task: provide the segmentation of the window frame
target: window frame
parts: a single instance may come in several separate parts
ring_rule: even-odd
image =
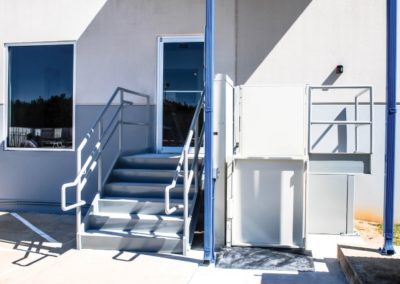
[[[4,151],[23,151],[46,152],[74,152],[76,145],[75,141],[76,133],[76,120],[75,122],[76,106],[75,97],[76,91],[76,41],[53,41],[49,42],[33,42],[11,43],[4,43],[4,63],[3,67],[4,81],[4,88],[3,92],[4,96],[3,127],[3,137],[1,137],[3,141],[4,147]],[[72,45],[73,51],[73,57],[72,94],[72,144],[71,148],[35,148],[13,147],[9,147],[7,142],[9,130],[8,126],[9,124],[9,110],[10,104],[9,81],[9,48],[11,47],[22,46],[26,47],[33,46],[48,46],[51,45]]]

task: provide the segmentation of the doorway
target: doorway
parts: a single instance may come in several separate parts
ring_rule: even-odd
[[[204,36],[181,36],[179,37],[160,37],[158,41],[158,66],[157,91],[158,95],[157,106],[157,152],[172,153],[180,152],[187,136],[196,107],[202,93],[204,85]]]

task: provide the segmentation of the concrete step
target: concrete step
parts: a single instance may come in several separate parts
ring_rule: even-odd
[[[153,169],[164,169],[175,170],[178,164],[179,159],[181,154],[166,154],[146,153],[148,154],[130,155],[120,156],[116,165],[117,168],[132,168]],[[189,159],[190,163],[193,159]]]
[[[106,213],[117,213],[134,214],[157,215],[165,215],[165,210],[164,199],[152,198],[131,198],[111,197],[107,196],[100,199],[98,203],[98,208],[99,212]],[[183,199],[170,199],[170,206],[172,207],[183,203]],[[169,216],[178,216],[183,214],[183,209],[178,209]],[[189,212],[192,212],[193,202],[191,202],[190,205]]]
[[[184,221],[183,221],[182,217],[174,216],[152,215],[122,214],[124,213],[99,213],[93,214],[93,213],[89,215],[88,224],[88,228],[91,229],[97,230],[129,232],[135,234],[151,235],[158,234],[176,234],[178,235],[182,233]]]
[[[362,242],[356,245],[352,244],[352,245],[339,244],[337,247],[337,257],[341,268],[349,284],[350,283],[358,284],[381,283],[399,283],[400,275],[400,256],[397,254],[390,256],[386,255],[382,255],[377,251],[377,246],[372,243],[366,243]]]
[[[126,231],[114,230],[88,230],[81,235],[82,248],[87,249],[119,250],[140,252],[161,253],[182,253],[182,236],[175,234],[153,234],[149,235],[143,234],[139,234]]]
[[[109,181],[112,182],[122,182],[143,183],[171,183],[175,175],[175,170],[145,169],[132,169],[125,168],[121,169],[114,169],[111,174]],[[183,181],[182,177],[179,177],[177,183],[182,183]]]
[[[165,194],[165,187],[171,183],[148,183],[116,182],[112,182],[105,185],[103,191],[103,196],[133,197],[144,198],[164,198]],[[179,199],[183,198],[183,184],[177,184],[175,188],[170,190],[170,198]],[[192,186],[189,192],[189,198],[191,198],[195,192],[195,188],[196,187]]]
[[[179,156],[168,154],[137,154],[120,156],[101,193],[101,198],[96,198],[84,221],[85,225],[85,232],[81,235],[82,247],[95,249],[129,250],[141,252],[159,252],[182,253],[182,234],[184,225],[183,214],[183,209],[176,210],[173,214],[166,216],[165,211],[165,187],[171,183],[175,175]],[[183,178],[179,177],[176,187],[170,191],[170,207],[183,204]],[[195,208],[196,192],[193,185],[189,192],[190,203],[189,208],[190,221]]]

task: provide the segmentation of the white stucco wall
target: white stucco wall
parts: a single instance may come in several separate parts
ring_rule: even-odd
[[[239,0],[238,4],[237,77],[237,83],[244,84],[313,84],[319,85],[325,83],[343,85],[367,84],[375,86],[376,101],[383,101],[385,96],[386,54],[386,2],[374,0],[257,0],[244,1]],[[344,73],[340,76],[330,76],[337,64],[344,64]]]
[[[98,104],[104,102],[116,86],[122,86],[143,92],[152,96],[152,103],[156,103],[155,99],[157,76],[157,36],[187,35],[204,35],[205,9],[204,0],[184,1],[180,0],[160,1],[138,0],[109,0],[79,40],[77,50],[77,93],[81,94],[77,99],[78,104]],[[233,74],[235,61],[234,56],[234,16],[235,8],[233,0],[217,1],[217,27],[216,31],[218,39],[216,50],[216,71],[222,73]]]
[[[89,0],[85,1],[77,0],[12,0],[14,1],[0,0],[0,45],[1,49],[0,56],[1,75],[0,84],[0,103],[4,103],[4,82],[3,77],[5,52],[4,47],[4,43],[15,43],[53,41],[73,41],[78,39],[107,0]]]
[[[106,101],[117,85],[152,95],[152,103],[155,103],[157,64],[157,36],[166,35],[194,35],[203,33],[204,9],[202,0],[188,1],[175,0],[169,1],[157,1],[139,0],[135,1],[123,0],[110,0],[98,14],[90,26],[78,41],[77,56],[77,93],[83,94],[76,98],[78,104],[100,104]]]

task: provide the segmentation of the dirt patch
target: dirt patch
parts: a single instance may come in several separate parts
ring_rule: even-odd
[[[383,237],[381,233],[380,232],[380,224],[378,223],[360,220],[355,220],[355,227],[356,231],[360,234],[361,238],[366,242],[372,244],[382,245],[383,243]]]

